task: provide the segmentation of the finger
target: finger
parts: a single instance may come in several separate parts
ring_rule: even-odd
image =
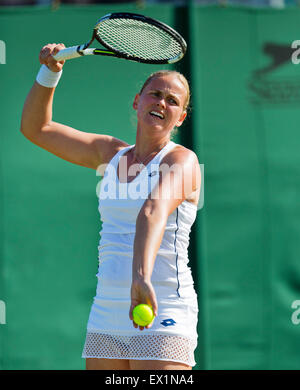
[[[53,49],[52,54],[52,56],[54,56],[61,50],[65,48],[65,45],[61,43],[61,44],[56,45]]]
[[[129,316],[130,320],[133,321],[133,316],[132,311],[133,311],[132,307],[130,307]]]
[[[133,321],[132,320],[134,328],[138,328],[138,325]]]
[[[156,302],[155,301],[152,305],[152,307],[153,313],[155,317],[158,315],[158,306]]]
[[[129,316],[130,320],[133,320],[133,311],[134,307],[139,303],[136,303],[136,301],[132,301],[131,304],[129,312]]]
[[[49,57],[49,64],[56,66],[58,64],[59,64],[63,65],[65,62],[65,60],[59,61],[57,61],[54,57],[59,51],[65,48],[65,45],[63,44],[58,44],[54,46],[50,56]]]
[[[44,46],[41,50],[39,55],[39,59],[40,63],[46,65],[50,70],[57,71],[61,70],[63,65],[65,61],[59,61],[59,62],[54,59],[53,56],[61,50],[65,48],[65,45],[62,43],[58,44],[54,43],[50,44],[48,44]]]
[[[53,44],[48,44],[44,46],[41,50],[39,54],[39,58],[41,63],[47,65],[47,60],[51,54],[53,50],[53,49],[56,45],[55,43]]]
[[[151,294],[149,304],[152,308],[154,316],[157,316],[158,312],[158,306],[155,294],[156,293]]]

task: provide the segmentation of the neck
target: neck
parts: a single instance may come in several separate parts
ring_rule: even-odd
[[[145,132],[143,132],[137,131],[136,140],[134,150],[134,154],[140,158],[141,160],[147,156],[151,153],[162,149],[170,140],[170,134],[164,135],[166,136],[154,138],[152,133],[151,137],[149,137],[145,136]]]
[[[158,153],[166,146],[169,141],[169,140],[170,139],[155,143],[153,142],[150,144],[145,143],[140,145],[140,147],[137,143],[133,149],[133,154],[135,158],[140,164],[143,163],[148,160],[148,158],[152,157],[156,154]]]

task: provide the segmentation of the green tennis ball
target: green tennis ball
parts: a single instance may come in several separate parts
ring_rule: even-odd
[[[150,305],[144,304],[138,304],[133,310],[133,319],[136,324],[140,326],[146,326],[150,324],[153,320],[154,318],[154,314],[152,309]]]

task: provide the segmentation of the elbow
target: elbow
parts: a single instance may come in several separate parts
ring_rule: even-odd
[[[31,141],[33,141],[31,135],[30,137],[30,132],[25,128],[21,125],[20,130],[21,134],[23,134],[25,138],[26,138]]]
[[[30,132],[29,131],[27,127],[24,123],[22,119],[21,121],[20,128],[21,135],[22,133],[27,139],[28,137]]]
[[[23,135],[27,138],[28,138],[28,132],[27,132],[25,127],[21,124],[20,129],[20,133]]]
[[[27,137],[26,132],[26,130],[22,124],[21,123],[20,130],[21,134],[22,134],[26,137]]]
[[[34,142],[35,142],[37,134],[38,134],[38,130],[35,130],[33,126],[27,125],[22,122],[24,121],[21,121],[20,129],[20,133],[24,135],[24,137],[28,139],[29,141]]]
[[[159,203],[160,202],[153,202],[149,200],[147,200],[141,209],[139,215],[138,214],[138,219],[144,222],[146,221],[149,223],[156,223],[154,224],[166,223],[168,216],[167,212],[166,211]]]

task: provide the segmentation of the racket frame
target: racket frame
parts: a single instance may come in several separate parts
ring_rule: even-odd
[[[139,62],[143,63],[154,64],[169,64],[174,63],[180,60],[185,54],[187,49],[187,45],[185,41],[181,35],[176,31],[172,28],[166,24],[157,20],[140,14],[119,12],[110,13],[100,18],[97,22],[94,28],[92,40],[88,44],[87,48],[95,38],[104,48],[108,49],[107,54],[104,53],[104,51],[97,53],[98,49],[95,49],[94,54],[107,55],[114,55],[110,53],[113,53],[117,57]],[[119,51],[112,47],[104,41],[102,39],[97,33],[99,24],[106,20],[111,19],[132,19],[136,20],[141,21],[146,24],[151,24],[160,29],[168,33],[173,39],[177,41],[181,47],[181,53],[174,57],[169,59],[161,60],[150,60],[142,59],[138,57],[129,55]]]
[[[185,41],[179,33],[164,23],[143,15],[123,12],[115,12],[102,16],[97,22],[93,30],[93,34],[91,40],[84,44],[63,49],[53,57],[58,61],[89,55],[100,55],[111,56],[125,59],[142,63],[155,64],[172,64],[182,59],[186,52],[187,46]],[[159,60],[151,59],[153,60],[142,59],[139,57],[130,55],[120,51],[112,47],[104,41],[102,39],[98,34],[98,26],[106,20],[111,19],[120,19],[118,18],[139,20],[147,24],[151,24],[168,33],[174,39],[178,42],[181,47],[181,52],[176,56],[169,59]],[[89,47],[95,39],[107,50],[105,50],[98,48],[91,48]]]

